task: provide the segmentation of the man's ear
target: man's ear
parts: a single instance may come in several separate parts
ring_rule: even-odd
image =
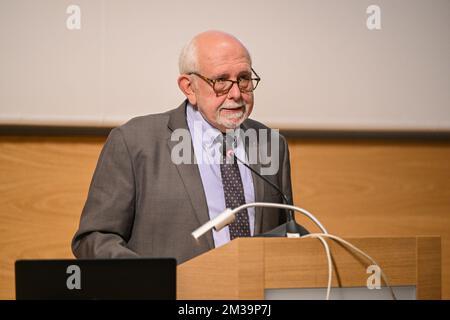
[[[193,89],[193,84],[190,78],[187,74],[181,74],[178,78],[178,83],[179,87],[188,100],[191,105],[195,106],[197,102],[196,94],[195,93]]]

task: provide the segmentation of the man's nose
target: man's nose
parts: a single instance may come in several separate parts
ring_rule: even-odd
[[[238,101],[241,99],[241,92],[239,88],[238,83],[234,82],[236,83],[233,83],[231,88],[230,89],[228,93],[228,98],[233,100]]]

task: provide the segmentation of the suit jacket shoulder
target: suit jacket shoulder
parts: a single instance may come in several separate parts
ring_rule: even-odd
[[[156,148],[160,147],[159,143],[166,143],[170,137],[171,131],[169,130],[171,119],[182,119],[185,113],[184,104],[183,104],[176,108],[163,113],[140,116],[133,118],[117,128],[113,129],[113,131],[118,131],[122,135],[126,145],[131,149],[146,147],[144,148]],[[186,123],[185,127],[183,123],[180,125],[187,128],[186,120],[183,121]]]

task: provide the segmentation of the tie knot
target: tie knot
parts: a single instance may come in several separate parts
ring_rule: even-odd
[[[234,148],[236,143],[235,138],[234,136],[229,134],[223,133],[222,136],[222,153],[225,160],[227,156],[229,151],[234,151]]]

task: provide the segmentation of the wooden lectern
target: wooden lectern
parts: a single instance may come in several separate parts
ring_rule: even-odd
[[[328,264],[323,246],[318,239],[268,238],[240,238],[188,261],[177,267],[177,299],[265,299],[265,289],[286,288],[323,288],[327,286],[328,276]],[[441,237],[427,237],[416,237],[344,238],[371,256],[378,263],[385,273],[391,286],[415,286],[416,299],[441,299]],[[333,262],[333,287],[349,288],[356,287],[366,287],[369,275],[365,269],[370,265],[368,261],[335,241],[327,240],[330,246]]]

